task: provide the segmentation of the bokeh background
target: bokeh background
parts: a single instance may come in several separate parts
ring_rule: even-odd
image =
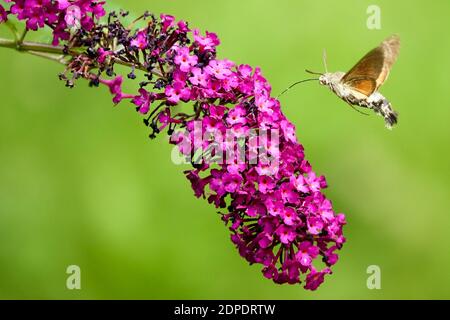
[[[250,267],[240,258],[214,208],[194,197],[182,170],[171,162],[171,148],[162,136],[155,141],[147,140],[148,131],[141,123],[141,119],[127,103],[113,109],[107,90],[91,89],[83,81],[72,91],[56,78],[62,67],[51,62],[5,49],[0,50],[0,298],[81,299],[384,299],[450,298],[450,183],[449,168],[450,102],[448,74],[450,70],[449,20],[450,2],[446,0],[427,1],[349,0],[342,1],[256,0],[134,1],[116,0],[115,4],[137,14],[147,10],[172,14],[204,30],[216,31],[221,38],[220,57],[261,67],[277,93],[295,81],[306,78],[305,68],[322,71],[322,49],[327,48],[330,70],[346,71],[363,55],[392,33],[400,34],[403,43],[401,55],[382,91],[400,113],[400,125],[393,131],[386,130],[381,117],[364,117],[353,111],[324,88],[313,82],[297,88],[282,98],[284,111],[298,127],[298,135],[316,171],[326,175],[330,185],[326,193],[333,200],[336,210],[347,214],[348,222],[345,230],[348,240],[333,273],[316,293],[306,292],[299,286],[278,286],[262,277],[259,266]],[[80,265],[82,273],[82,291],[66,290],[66,267],[73,264]],[[369,30],[366,26],[367,6],[377,4],[382,10],[382,30]],[[366,286],[368,265],[379,265],[382,271],[382,290],[369,291]]]

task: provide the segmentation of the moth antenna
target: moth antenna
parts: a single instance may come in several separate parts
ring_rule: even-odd
[[[323,54],[323,61],[326,73],[328,73],[328,68],[327,57],[327,53],[326,49],[324,49]]]
[[[311,71],[307,69],[305,71],[310,74],[317,75],[323,76],[322,75],[324,74],[322,73]]]
[[[308,79],[297,82],[292,85],[285,90],[280,94],[278,95],[277,99],[281,97],[281,96],[285,94],[293,88],[298,85],[306,82],[314,81],[318,81],[321,79],[315,78],[313,79]]]

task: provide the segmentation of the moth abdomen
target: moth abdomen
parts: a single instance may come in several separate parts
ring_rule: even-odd
[[[398,113],[393,109],[391,104],[384,96],[377,92],[376,92],[367,99],[368,107],[374,110],[378,114],[384,118],[386,123],[386,127],[390,129],[398,123]]]
[[[384,118],[386,123],[386,125],[389,129],[393,129],[391,128],[398,123],[398,112],[394,111],[390,103],[386,100],[385,100],[382,105],[379,112]]]
[[[384,115],[387,127],[390,128],[391,128],[398,123],[398,113],[391,109],[388,113]]]

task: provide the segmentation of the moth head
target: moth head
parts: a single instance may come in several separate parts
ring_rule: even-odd
[[[339,83],[345,74],[346,73],[341,72],[338,72],[334,73],[325,73],[319,77],[319,82],[321,85],[328,86]]]
[[[333,74],[331,73],[325,72],[327,73],[321,73],[308,70],[306,70],[307,73],[320,76],[319,77],[318,79],[317,79],[321,85],[327,86],[331,83],[332,83],[333,78]]]
[[[322,74],[319,78],[319,82],[321,85],[328,86],[332,81],[332,74],[328,73],[324,73],[326,74]]]

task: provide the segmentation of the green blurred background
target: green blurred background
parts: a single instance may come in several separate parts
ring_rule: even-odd
[[[162,136],[156,141],[147,140],[148,131],[141,123],[141,119],[126,102],[113,110],[109,93],[103,89],[90,89],[83,81],[72,91],[56,78],[62,67],[51,62],[0,48],[0,298],[83,299],[334,299],[450,298],[449,133],[450,102],[448,74],[450,70],[449,1],[383,1],[349,0],[343,1],[255,0],[135,1],[115,0],[116,4],[137,14],[147,9],[155,13],[171,13],[201,29],[217,32],[221,38],[220,57],[261,67],[277,93],[293,82],[308,77],[303,69],[322,70],[322,49],[327,48],[330,70],[346,71],[364,54],[392,33],[400,34],[403,42],[401,56],[382,91],[400,113],[400,125],[393,131],[386,130],[381,117],[364,117],[353,111],[326,89],[316,84],[305,84],[282,98],[284,113],[298,126],[298,135],[316,171],[326,175],[330,185],[327,194],[333,201],[337,211],[346,213],[348,221],[345,231],[348,241],[334,272],[317,292],[307,292],[299,286],[278,286],[262,277],[259,266],[249,267],[230,242],[228,232],[211,206],[195,198],[180,168],[171,163],[171,148]],[[82,273],[82,291],[66,290],[66,267],[73,264],[80,265]],[[369,291],[366,286],[368,265],[380,265],[382,272],[382,290]],[[378,4],[382,11],[382,30],[369,30],[366,26],[367,6]]]

